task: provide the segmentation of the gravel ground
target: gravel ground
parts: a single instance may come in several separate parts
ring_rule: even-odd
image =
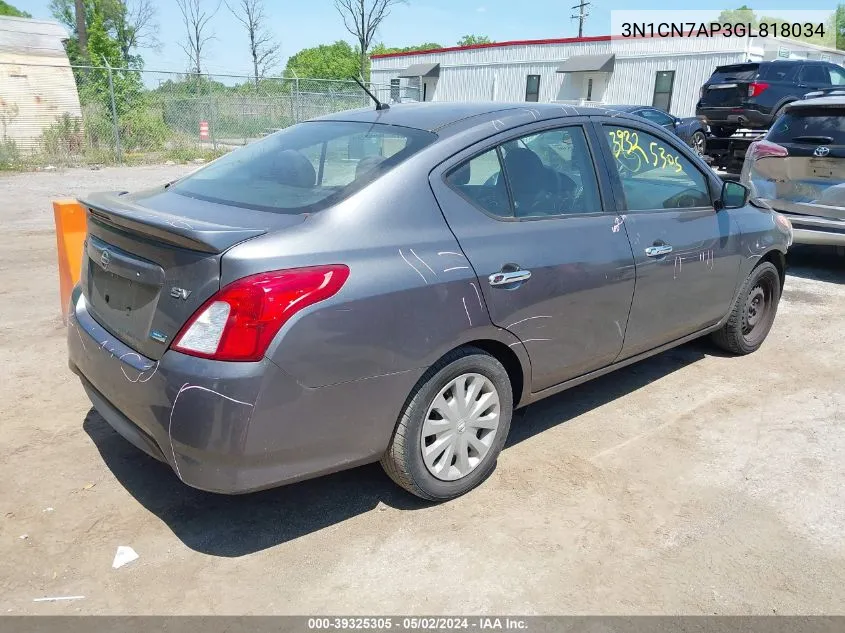
[[[168,469],[128,445],[94,413],[67,365],[59,303],[50,199],[106,189],[139,189],[177,177],[190,168],[177,166],[75,170],[0,176],[0,187],[7,202],[0,215],[10,239],[0,253],[0,357],[5,376],[0,385],[0,613],[72,614],[515,613],[710,614],[845,613],[845,358],[842,353],[845,318],[845,269],[842,258],[820,251],[795,251],[780,311],[770,338],[758,353],[742,358],[725,357],[703,341],[686,345],[536,404],[518,415],[495,473],[481,488],[454,502],[430,506],[404,494],[375,465],[255,495],[234,498],[210,495],[184,487]],[[134,547],[141,559],[115,571],[110,565],[118,545]],[[69,602],[34,603],[32,599],[53,596],[85,596]]]

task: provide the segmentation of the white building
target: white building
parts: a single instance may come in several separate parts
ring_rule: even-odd
[[[763,39],[750,37],[674,38],[629,38],[599,36],[592,37],[506,42],[372,56],[371,80],[377,84],[391,84],[393,96],[419,94],[419,101],[468,101],[487,100],[513,102],[524,101],[653,105],[668,110],[676,116],[693,116],[701,86],[717,66],[734,63],[782,58],[824,59],[841,65],[845,60],[844,52],[789,40]]]
[[[0,143],[14,142],[18,150],[31,151],[39,148],[43,131],[53,125],[65,114],[77,119],[82,115],[75,80],[63,43],[69,36],[62,26],[54,22],[14,17],[0,17]]]

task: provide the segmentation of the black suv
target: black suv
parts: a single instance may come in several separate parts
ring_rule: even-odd
[[[845,69],[830,62],[803,60],[751,62],[717,67],[700,91],[700,99],[696,107],[696,116],[710,126],[711,133],[719,137],[731,136],[738,128],[766,129],[774,122],[784,105],[801,98],[808,92],[825,92],[837,89],[845,89]]]

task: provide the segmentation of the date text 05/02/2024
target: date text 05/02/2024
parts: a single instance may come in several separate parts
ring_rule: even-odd
[[[770,37],[793,38],[825,38],[826,28],[824,23],[803,22],[762,22],[756,25],[749,23],[731,23],[713,22],[707,23],[685,22],[641,22],[623,22],[621,32],[622,38],[653,37],[742,37],[763,38]]]
[[[509,617],[313,617],[308,619],[307,626],[309,630],[448,630],[527,630],[527,623],[524,619]]]

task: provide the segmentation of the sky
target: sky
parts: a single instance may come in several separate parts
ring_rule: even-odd
[[[569,18],[573,11],[570,7],[581,0],[408,0],[407,4],[396,6],[382,24],[376,39],[390,46],[404,46],[433,41],[444,46],[454,45],[464,34],[484,34],[497,41],[570,37],[577,36],[577,21]],[[345,30],[331,0],[264,0],[271,30],[280,43],[283,60],[304,48],[343,39],[353,43],[353,38]],[[209,44],[206,69],[212,73],[250,74],[250,65],[246,33],[223,4],[211,23],[217,38]],[[187,68],[187,60],[178,43],[183,36],[184,28],[175,0],[154,0],[158,8],[160,50],[141,50],[146,69],[182,72]],[[668,19],[673,16],[664,0],[593,0],[584,29],[584,35],[607,35],[611,28],[611,10],[663,10]],[[760,3],[737,0],[715,10],[747,4],[761,14],[776,15],[780,11],[797,8],[798,0],[770,0]],[[11,4],[32,14],[34,18],[51,19],[48,0],[11,0]],[[817,0],[801,0],[801,9],[833,9],[836,4]],[[201,0],[213,9],[217,0]]]

